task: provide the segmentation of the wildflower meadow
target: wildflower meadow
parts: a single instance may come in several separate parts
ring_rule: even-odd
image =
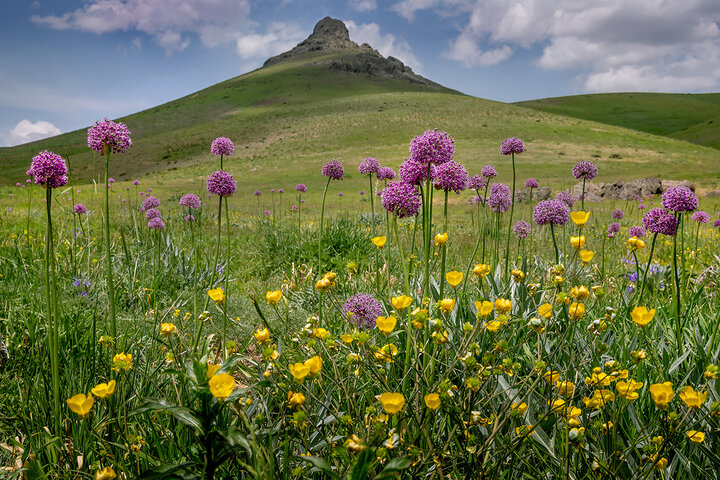
[[[463,143],[433,128],[408,139],[407,159],[327,159],[312,178],[297,178],[290,184],[241,191],[236,180],[252,173],[235,167],[233,139],[220,136],[208,146],[208,172],[181,193],[153,184],[153,176],[115,182],[112,171],[132,145],[131,126],[105,119],[88,128],[87,144],[105,170],[96,185],[74,183],[71,158],[46,150],[28,159],[28,172],[2,201],[0,216],[0,466],[0,478],[31,479],[378,479],[710,479],[720,472],[720,249],[720,202],[679,183],[653,197],[597,202],[585,200],[599,167],[581,158],[565,177],[579,187],[541,198],[537,191],[550,183],[537,171],[525,171],[516,162],[531,145],[516,137],[497,139],[497,163],[512,167],[503,178],[492,164],[474,170],[454,160]],[[360,186],[343,181],[351,168]]]

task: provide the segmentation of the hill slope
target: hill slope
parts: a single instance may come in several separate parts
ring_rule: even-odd
[[[702,94],[623,93],[610,93],[548,98],[515,103],[518,105],[547,112],[570,116],[633,129],[653,134],[666,136],[720,149],[720,93]]]

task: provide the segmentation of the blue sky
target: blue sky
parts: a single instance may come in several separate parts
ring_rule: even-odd
[[[356,0],[52,0],[3,0],[0,9],[0,116],[0,145],[15,145],[87,126],[106,116],[113,118],[169,101],[258,67],[266,58],[286,50],[308,36],[317,21],[327,15],[346,21],[353,41],[369,43],[385,55],[394,55],[428,78],[471,95],[502,101],[511,101],[594,92],[621,91],[705,92],[720,91],[720,0]]]

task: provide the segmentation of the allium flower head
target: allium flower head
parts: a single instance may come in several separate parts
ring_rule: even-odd
[[[510,190],[508,186],[503,183],[494,183],[491,187],[487,203],[495,213],[502,213],[510,209],[512,201]]]
[[[700,206],[697,198],[690,188],[682,186],[669,188],[662,194],[662,205],[665,209],[676,212],[688,212],[696,210]]]
[[[344,195],[343,192],[338,192],[338,196],[341,197],[345,196]]]
[[[149,209],[156,208],[160,205],[160,203],[158,199],[154,196],[148,196],[143,202],[140,211],[143,212]]]
[[[383,312],[382,305],[373,295],[361,293],[353,296],[348,299],[342,307],[348,321],[359,327],[370,328],[374,328],[377,317],[382,316]]]
[[[479,191],[484,189],[487,187],[488,181],[486,178],[481,175],[474,175],[469,179],[468,184],[468,189]]]
[[[628,231],[628,235],[630,238],[635,237],[637,238],[641,238],[645,237],[646,233],[647,233],[645,228],[641,226],[632,226]]]
[[[165,228],[165,225],[161,217],[153,217],[148,223],[148,228],[152,229],[161,230]]]
[[[187,207],[193,209],[197,209],[201,207],[201,201],[199,197],[194,194],[190,193],[182,196],[179,202],[179,206]]]
[[[283,194],[284,193],[284,189],[283,188],[279,188],[278,191],[279,194]]]
[[[623,218],[624,218],[624,213],[621,209],[617,209],[612,212],[612,218],[619,220]]]
[[[533,220],[539,225],[551,224],[556,225],[564,225],[570,219],[570,210],[566,203],[556,200],[546,200],[538,203],[534,209]]]
[[[115,183],[115,179],[111,177],[111,178],[108,179],[108,184],[112,184]]]
[[[232,196],[235,192],[237,187],[236,182],[229,173],[221,170],[210,173],[207,179],[206,186],[207,191],[212,194],[216,194],[222,197],[227,197]]]
[[[703,211],[695,211],[691,217],[691,220],[701,224],[705,224],[709,222],[710,220],[710,215],[707,213]]]
[[[191,222],[195,221],[195,217],[193,215],[189,214],[186,217],[186,222]]]
[[[88,129],[88,136],[87,141],[89,148],[102,154],[104,154],[109,151],[113,153],[124,153],[131,146],[130,131],[124,123],[120,122],[114,122],[106,118],[102,121],[96,121],[94,125]]]
[[[301,192],[303,193],[307,192],[307,188],[305,184],[304,184],[301,183],[296,185],[295,189],[297,192]]]
[[[445,132],[436,129],[429,130],[413,138],[410,144],[410,158],[418,162],[423,163],[443,164],[453,159],[455,151],[454,139]]]
[[[513,227],[513,231],[518,238],[523,239],[527,237],[531,232],[531,227],[529,223],[524,221],[517,221]]]
[[[493,178],[497,176],[497,172],[495,168],[491,165],[485,165],[481,170],[481,175],[486,178]]]
[[[501,148],[501,155],[509,155],[513,153],[517,153],[518,154],[524,152],[524,144],[519,138],[515,137],[511,137],[502,141]]]
[[[428,169],[427,165],[411,159],[407,159],[399,166],[399,173],[400,177],[403,181],[412,185],[418,185],[423,183],[427,180]],[[430,171],[431,179],[434,178],[436,167],[431,164]]]
[[[669,236],[675,235],[677,228],[678,222],[674,215],[663,208],[654,208],[646,213],[643,218],[643,224],[646,230],[652,233],[657,233]]]
[[[377,173],[377,176],[378,180],[391,180],[395,178],[396,174],[396,173],[392,168],[388,167],[380,167]]]
[[[620,230],[620,224],[616,222],[612,222],[609,226],[607,230],[607,234],[608,238],[613,238]]]
[[[75,205],[73,211],[76,214],[86,214],[87,212],[87,210],[84,204],[80,203],[79,203]]]
[[[258,197],[262,194],[260,190],[255,190],[254,193],[254,195]]]
[[[145,215],[146,219],[151,220],[151,219],[161,217],[161,213],[158,209],[154,208],[151,208],[145,211]]]
[[[718,219],[713,222],[713,227],[716,228],[720,228],[720,219]]]
[[[379,162],[376,158],[372,157],[366,157],[360,164],[358,168],[360,174],[365,175],[370,175],[374,173],[377,174],[380,168]]]
[[[323,176],[338,180],[342,180],[344,173],[344,168],[341,162],[335,160],[331,160],[322,166],[321,172]]]
[[[581,161],[575,165],[572,170],[572,173],[575,178],[579,180],[591,180],[597,176],[598,170],[595,164],[589,161]]]
[[[45,150],[38,153],[32,160],[30,169],[26,172],[28,176],[34,176],[34,183],[52,188],[58,188],[64,186],[68,181],[67,175],[68,171],[67,166],[63,158],[59,155],[49,151]]]
[[[567,191],[562,191],[557,193],[555,199],[564,203],[571,209],[575,202],[575,199],[571,192]]]
[[[136,179],[135,181],[134,179],[133,183],[132,181],[133,185],[137,186],[140,185],[140,181]]]
[[[536,189],[539,188],[539,182],[534,178],[530,178],[526,180],[525,185],[526,188]]]
[[[434,185],[436,189],[458,193],[466,189],[468,181],[468,174],[465,168],[462,164],[453,161],[449,161],[436,167],[434,179]]]
[[[421,205],[421,201],[419,193],[413,185],[402,181],[395,181],[390,183],[382,190],[381,197],[382,204],[385,209],[399,218],[418,215],[417,214]]]
[[[211,153],[215,155],[220,155],[229,156],[233,154],[234,150],[234,146],[232,142],[229,138],[223,137],[218,137],[212,142],[211,149]]]

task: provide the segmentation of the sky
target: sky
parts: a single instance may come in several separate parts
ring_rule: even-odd
[[[597,92],[646,91],[698,93],[720,91],[720,0],[203,0],[1,0],[0,13],[0,146],[11,146],[86,127],[103,117],[116,118],[166,102],[260,67],[266,58],[287,50],[308,36],[316,22],[327,15],[345,21],[353,41],[369,43],[384,55],[393,55],[427,78],[470,95],[506,102]]]

